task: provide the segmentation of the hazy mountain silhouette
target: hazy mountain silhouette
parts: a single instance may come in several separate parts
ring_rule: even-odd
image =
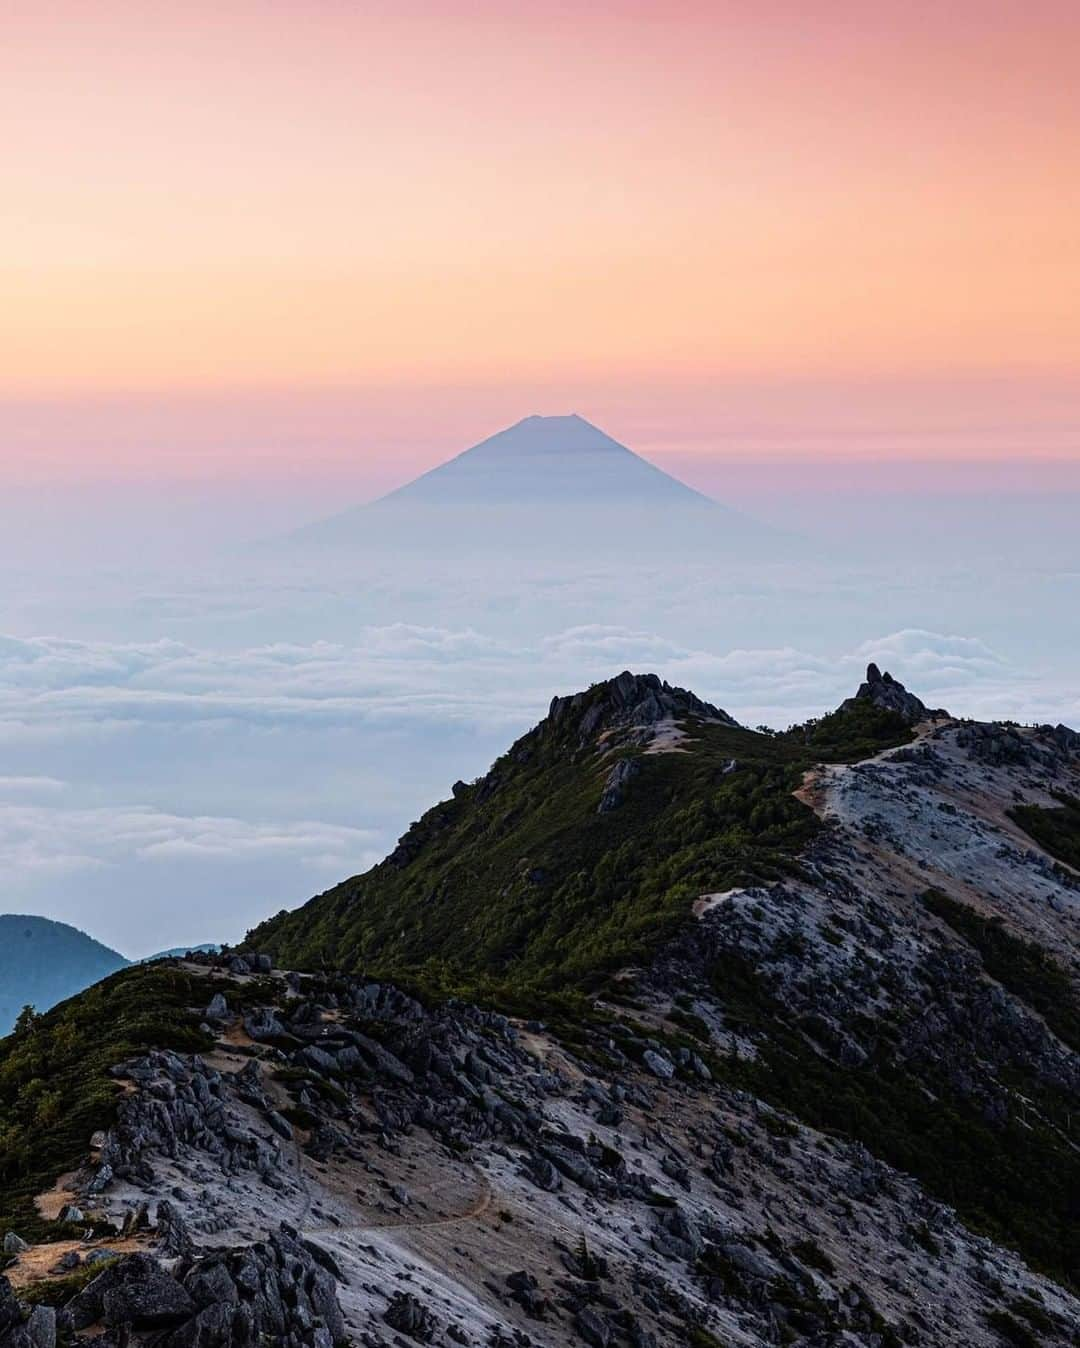
[[[40,1014],[120,969],[139,963],[179,956],[190,950],[215,952],[221,948],[213,943],[176,947],[133,961],[73,926],[39,916],[4,914],[0,916],[0,1036],[7,1034],[24,1006],[31,1005]]]
[[[514,550],[557,547],[607,551],[626,548],[638,536],[652,548],[765,551],[790,549],[790,540],[778,531],[718,503],[666,473],[576,414],[563,416],[528,416],[370,504],[357,506],[300,530],[292,538],[309,546],[362,547],[366,544],[480,550],[489,545]]]
[[[42,917],[6,914],[0,916],[0,1035],[8,1032],[23,1006],[29,1004],[41,1012],[131,963],[128,959],[74,927]]]

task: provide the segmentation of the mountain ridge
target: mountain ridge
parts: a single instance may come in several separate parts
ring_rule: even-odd
[[[457,783],[450,799],[433,808],[410,828],[384,862],[318,897],[290,918],[282,914],[255,929],[248,941],[302,965],[318,948],[322,959],[344,946],[368,966],[398,977],[430,960],[440,979],[453,976],[455,952],[486,952],[465,961],[489,977],[513,976],[516,984],[570,980],[586,971],[593,948],[604,950],[600,964],[614,964],[652,946],[690,907],[689,876],[709,865],[710,850],[697,847],[699,796],[716,791],[707,814],[727,849],[721,866],[732,883],[749,874],[771,875],[786,867],[814,827],[808,811],[792,798],[799,774],[815,757],[903,742],[911,733],[902,717],[866,702],[811,727],[812,752],[789,736],[767,736],[741,727],[727,714],[654,676],[625,673],[576,695],[553,700],[548,716],[516,742],[477,783]],[[433,956],[423,919],[415,930],[400,920],[402,902],[429,916],[439,934],[440,956]],[[633,778],[620,789],[621,810],[599,809],[621,762]],[[609,849],[619,851],[631,879],[617,878],[596,864]],[[486,886],[500,894],[499,915],[481,900]],[[362,933],[349,925],[352,913],[372,913]],[[694,799],[688,814],[677,795],[682,788]],[[679,885],[664,884],[672,867],[682,878]],[[753,833],[746,825],[757,809],[760,827]],[[352,907],[362,892],[368,906]],[[534,921],[548,934],[537,940]],[[527,952],[518,949],[530,930]]]
[[[296,1348],[427,1343],[485,1348],[901,1348],[1064,1348],[1080,1331],[1075,1113],[1080,1099],[1080,869],[1080,737],[1064,728],[979,723],[936,712],[877,668],[838,710],[781,733],[748,730],[695,694],[629,671],[562,698],[483,775],[426,813],[382,864],[256,929],[241,949],[125,969],[0,1041],[0,1226],[18,1235],[0,1292],[0,1348],[40,1348],[56,1326],[85,1348],[123,1338],[166,1348],[242,1348],[260,1337]],[[114,1261],[101,1273],[84,1261],[97,1252]]]

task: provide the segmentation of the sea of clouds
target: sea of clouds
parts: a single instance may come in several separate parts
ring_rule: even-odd
[[[143,543],[125,552],[119,526],[100,556],[28,561],[23,549],[6,568],[0,606],[0,910],[41,914],[74,923],[131,957],[178,944],[235,939],[265,915],[295,904],[380,860],[408,824],[461,778],[471,779],[544,714],[551,699],[627,668],[655,672],[717,704],[746,724],[783,727],[829,710],[856,688],[870,659],[891,670],[928,702],[967,715],[1080,724],[1080,634],[1074,621],[1080,574],[1064,534],[1051,564],[1043,551],[935,558],[929,547],[811,555],[802,563],[650,562],[646,539],[634,538],[595,561],[429,563],[415,548],[410,559],[305,559],[280,549],[193,548],[165,560]]]

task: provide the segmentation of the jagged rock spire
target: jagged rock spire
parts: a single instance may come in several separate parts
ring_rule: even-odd
[[[870,662],[867,668],[865,681],[861,684],[854,698],[846,700],[841,709],[848,708],[854,703],[867,700],[877,707],[895,712],[913,724],[924,720],[945,718],[949,714],[943,709],[930,709],[914,694],[910,692],[888,672],[882,672],[876,663]]]

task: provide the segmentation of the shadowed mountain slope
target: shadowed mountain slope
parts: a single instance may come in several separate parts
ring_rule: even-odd
[[[777,877],[789,869],[818,826],[811,811],[792,796],[805,769],[820,758],[855,757],[909,738],[908,726],[897,714],[864,700],[800,733],[772,737],[740,727],[728,714],[652,676],[626,673],[571,697],[553,699],[548,717],[514,744],[479,781],[455,784],[452,796],[415,822],[385,862],[251,933],[250,942],[300,966],[325,961],[344,967],[426,979],[447,987],[479,978],[511,983],[519,994],[528,986],[569,987],[642,957],[677,926],[701,892]]]

